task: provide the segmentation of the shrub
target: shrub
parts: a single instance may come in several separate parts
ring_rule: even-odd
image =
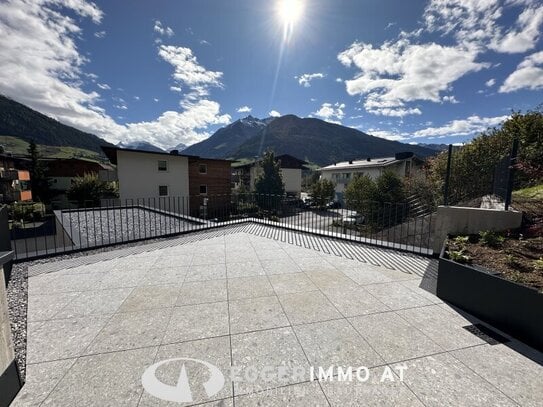
[[[490,247],[496,248],[501,246],[504,242],[505,241],[505,237],[504,236],[492,231],[480,231],[479,234],[480,238],[479,242],[484,245]]]
[[[320,209],[324,209],[328,203],[332,201],[334,197],[335,191],[335,186],[333,182],[325,179],[321,179],[313,184],[311,187],[311,197],[316,206]]]
[[[465,254],[464,250],[450,250],[446,252],[449,258],[454,261],[458,263],[469,263],[471,262],[471,258],[467,255]]]

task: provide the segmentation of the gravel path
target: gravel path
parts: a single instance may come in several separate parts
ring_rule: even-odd
[[[17,364],[19,368],[21,377],[24,382],[26,371],[26,344],[27,304],[27,297],[28,279],[27,277],[28,263],[13,264],[11,276],[7,289],[8,312],[11,324],[12,338],[14,343],[14,347]]]

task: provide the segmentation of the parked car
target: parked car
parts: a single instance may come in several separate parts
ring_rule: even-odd
[[[346,215],[342,217],[342,223],[345,225],[360,225],[364,224],[364,216],[359,214],[349,214],[351,215]]]
[[[341,203],[338,201],[332,201],[328,203],[326,207],[328,208],[326,209],[337,209],[341,208]]]

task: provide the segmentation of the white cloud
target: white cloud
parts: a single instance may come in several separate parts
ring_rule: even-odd
[[[376,129],[368,129],[368,130],[364,132],[373,136],[393,141],[402,141],[408,139],[405,136],[398,133],[393,132],[389,131],[385,131]]]
[[[445,46],[434,43],[422,44],[413,44],[407,39],[401,39],[393,43],[385,43],[376,49],[370,44],[356,42],[338,55],[339,61],[347,67],[353,66],[359,70],[354,78],[346,81],[346,90],[351,95],[366,95],[364,106],[369,113],[400,117],[410,114],[422,114],[419,108],[405,108],[405,102],[422,101],[441,102],[441,93],[448,90],[453,82],[470,72],[478,71],[490,65],[484,63],[476,62],[477,51],[459,46]]]
[[[344,80],[340,77],[338,77],[334,80],[338,83],[342,83],[343,81]]]
[[[129,108],[124,104],[118,104],[113,106],[116,108],[122,110],[126,110]]]
[[[534,5],[525,9],[518,17],[515,27],[507,31],[502,35],[500,30],[500,34],[495,36],[492,41],[491,48],[499,52],[510,53],[519,53],[528,51],[534,48],[540,36],[540,28],[543,23],[543,5],[537,6]]]
[[[280,117],[281,115],[278,111],[274,110],[272,110],[267,114],[271,117]]]
[[[109,85],[104,83],[105,84],[98,83],[97,85],[100,89],[105,90],[109,90],[112,88]]]
[[[337,102],[335,104],[327,103],[323,103],[320,108],[316,111],[312,113],[312,114],[325,120],[329,122],[340,124],[345,115],[344,110],[346,104]]]
[[[445,95],[447,96],[443,96],[442,101],[445,102],[453,104],[456,104],[460,102],[454,97],[456,96],[453,95]]]
[[[153,30],[154,28],[154,31],[161,35],[165,35],[166,36],[171,37],[175,34],[173,30],[169,27],[168,26],[164,26],[161,21],[157,20],[155,20]]]
[[[154,102],[159,102],[159,99],[157,98],[153,98]]]
[[[303,74],[299,76],[295,76],[294,78],[298,80],[299,85],[303,86],[304,87],[310,87],[311,85],[311,81],[315,80],[316,79],[321,79],[325,77],[326,75],[322,73],[315,73],[311,74]]]
[[[485,82],[485,85],[488,87],[493,87],[496,82],[497,81],[493,78],[489,79],[489,80]]]
[[[102,137],[111,142],[145,140],[160,147],[167,148],[180,142],[190,144],[201,140],[209,135],[208,126],[223,125],[231,121],[230,115],[220,113],[220,104],[197,96],[212,85],[218,85],[222,73],[210,73],[198,65],[189,48],[179,53],[177,48],[160,47],[161,57],[174,66],[174,79],[184,84],[190,92],[180,102],[180,111],[168,111],[161,114],[156,120],[139,123],[118,124],[100,105],[100,96],[97,92],[84,90],[84,83],[98,80],[96,75],[84,71],[88,58],[80,53],[77,43],[83,36],[81,18],[87,18],[98,24],[102,18],[102,12],[95,4],[79,0],[11,0],[3,2],[0,8],[0,93],[10,97],[62,122]],[[119,98],[116,106],[127,106]]]
[[[105,37],[106,35],[106,31],[97,31],[99,32],[95,32],[94,35],[96,38],[100,38],[100,39]]]
[[[508,76],[499,89],[499,93],[506,93],[516,91],[522,89],[538,90],[543,89],[543,50],[527,57],[518,65],[516,70]]]
[[[413,132],[413,138],[435,136],[461,136],[472,135],[484,131],[490,127],[498,126],[510,116],[486,117],[481,117],[474,115],[465,119],[453,120],[440,127],[430,127]]]
[[[245,106],[239,107],[237,110],[238,113],[250,113],[252,110],[252,108],[246,105]]]
[[[178,86],[170,86],[170,90],[174,92],[178,92],[178,93],[182,92],[182,88]]]

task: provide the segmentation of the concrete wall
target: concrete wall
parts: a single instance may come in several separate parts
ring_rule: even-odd
[[[439,253],[442,245],[448,234],[459,234],[464,235],[471,234],[475,234],[485,230],[498,231],[496,232],[519,228],[522,220],[522,213],[520,212],[466,207],[444,206],[439,206],[435,220],[433,230],[433,247],[434,253]]]
[[[121,201],[124,203],[126,199],[133,200],[140,198],[158,198],[159,194],[159,185],[168,185],[168,195],[171,197],[187,197],[189,194],[189,165],[187,157],[171,155],[130,152],[119,150],[117,153],[117,168],[119,183],[119,190]],[[168,162],[168,171],[158,171],[158,160],[164,160]]]
[[[302,170],[298,169],[282,168],[281,173],[286,192],[289,193],[295,194],[299,196],[301,192],[302,174]]]
[[[14,358],[14,351],[11,337],[10,320],[9,322],[7,299],[5,285],[4,274],[2,270],[0,270],[0,373],[1,375],[12,362]]]

